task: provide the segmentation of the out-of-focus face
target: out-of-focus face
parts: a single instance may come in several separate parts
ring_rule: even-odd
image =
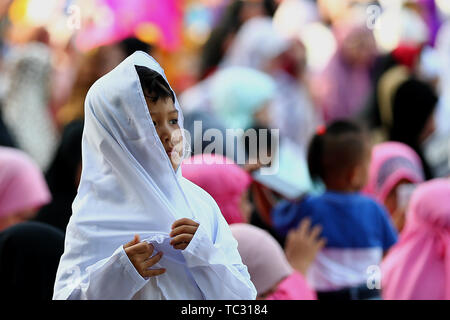
[[[16,224],[27,221],[33,218],[37,213],[37,209],[33,209],[27,208],[29,209],[24,209],[16,212],[13,214],[11,214],[4,218],[0,218],[0,231],[1,231],[10,227]]]
[[[364,67],[371,63],[375,57],[376,49],[376,45],[374,39],[367,31],[358,30],[351,33],[345,41],[343,42],[341,50],[343,55],[347,62],[351,64],[351,65]]]
[[[240,19],[241,23],[244,23],[252,18],[266,15],[266,14],[262,0],[249,0],[244,2],[240,13]]]
[[[147,98],[146,97],[147,104],[154,126],[175,171],[176,171],[180,164],[182,159],[183,149],[183,139],[181,130],[178,121],[178,112],[175,107],[174,104],[170,98],[161,98],[154,102]]]

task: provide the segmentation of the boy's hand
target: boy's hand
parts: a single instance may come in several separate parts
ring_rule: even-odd
[[[192,220],[187,218],[183,218],[174,222],[172,226],[172,232],[168,235],[172,238],[170,242],[174,249],[184,250],[188,246],[199,226],[199,224]]]
[[[146,278],[163,274],[167,270],[163,269],[148,269],[161,260],[163,253],[159,252],[154,256],[150,258],[154,250],[154,246],[146,242],[140,242],[139,236],[135,235],[134,239],[130,242],[124,245],[123,247],[128,257],[139,274],[144,278]]]
[[[298,228],[289,232],[285,244],[285,253],[288,260],[292,267],[305,275],[310,265],[314,260],[318,252],[323,248],[326,243],[326,239],[318,237],[323,227],[317,225],[311,228],[311,220],[308,218],[304,218],[301,222]]]

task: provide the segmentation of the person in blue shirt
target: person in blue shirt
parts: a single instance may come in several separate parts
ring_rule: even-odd
[[[337,121],[324,128],[319,129],[310,144],[308,152],[308,166],[313,181],[321,181],[325,187],[325,192],[319,195],[307,195],[297,202],[282,201],[272,211],[273,227],[280,236],[285,236],[305,218],[310,219],[312,225],[318,225],[322,227],[321,237],[326,239],[326,244],[308,270],[307,279],[317,292],[319,299],[372,299],[380,296],[380,274],[376,272],[386,251],[397,241],[397,235],[385,208],[374,200],[360,193],[368,178],[368,167],[370,160],[370,145],[364,130],[354,123],[347,121]]]

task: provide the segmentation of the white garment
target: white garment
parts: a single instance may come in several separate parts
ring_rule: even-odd
[[[77,196],[73,204],[73,213],[67,228],[64,252],[57,273],[53,299],[256,299],[256,290],[237,250],[237,243],[214,200],[203,190],[182,177],[180,168],[175,172],[152,123],[136,70],[135,65],[144,66],[156,71],[165,77],[163,70],[155,60],[143,52],[136,52],[95,83],[88,92],[85,105],[85,124],[82,143],[82,160],[83,170]],[[156,252],[163,251],[163,257],[153,268],[166,268],[165,274],[145,279],[140,276],[126,255],[123,245],[133,239],[134,234],[139,234],[142,240],[153,244]],[[184,217],[197,221],[200,225],[188,247],[182,251],[174,249],[169,245],[171,226],[174,221]],[[177,100],[175,105],[179,113],[179,126],[183,127],[183,117]]]

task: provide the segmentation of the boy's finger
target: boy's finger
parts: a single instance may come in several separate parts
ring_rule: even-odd
[[[128,248],[127,247],[127,252],[132,255],[147,255],[147,257],[151,255],[152,254],[154,249],[153,245],[146,242],[142,242],[137,244],[136,244]]]
[[[146,270],[151,267],[155,264],[159,262],[163,255],[163,253],[162,252],[158,252],[157,254],[150,258],[144,261],[143,264],[144,269]]]
[[[162,268],[160,269],[152,269],[146,270],[142,272],[143,277],[151,277],[160,275],[166,272],[166,269]]]
[[[192,234],[182,234],[172,238],[171,242],[170,240],[170,245],[174,246],[180,243],[186,242],[188,243],[192,240],[193,236]]]
[[[123,246],[125,248],[131,247],[132,246],[138,243],[139,243],[140,240],[139,235],[135,235],[132,241],[131,241]]]
[[[172,226],[172,229],[174,229],[182,225],[187,225],[194,226],[198,227],[199,225],[198,223],[190,219],[186,218],[182,218],[174,222]]]
[[[176,249],[179,250],[183,250],[190,244],[188,243],[180,243],[178,244],[177,244],[173,246],[175,250]]]
[[[197,228],[196,226],[188,225],[183,225],[173,229],[169,235],[170,237],[174,237],[181,234],[185,233],[189,234],[193,234],[196,232]]]

